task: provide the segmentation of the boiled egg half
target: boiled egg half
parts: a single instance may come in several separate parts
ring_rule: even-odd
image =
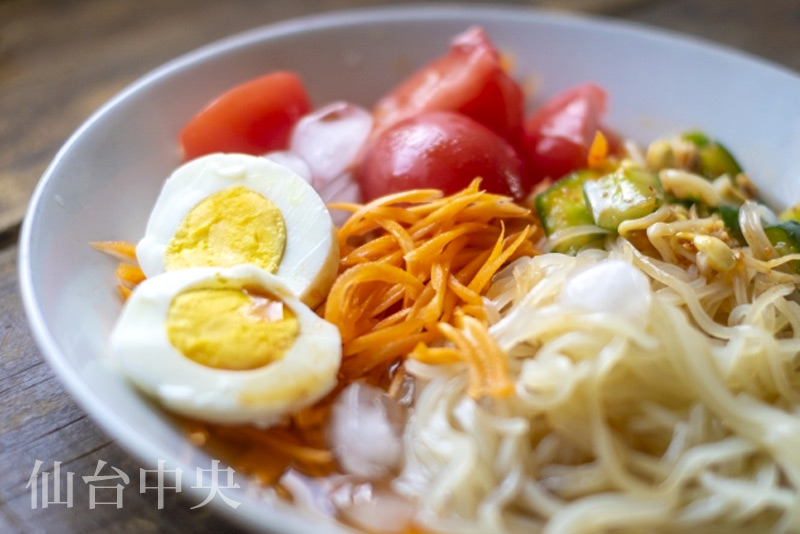
[[[234,424],[241,423],[268,426],[323,397],[335,386],[341,358],[341,339],[337,328],[317,315],[297,298],[279,278],[255,266],[246,264],[229,268],[206,267],[171,271],[143,281],[130,296],[114,328],[110,339],[111,349],[126,375],[142,390],[173,412],[205,421]]]
[[[163,272],[198,267],[230,267],[242,264],[252,264],[283,279],[289,290],[310,306],[320,304],[337,273],[338,246],[330,214],[321,198],[305,180],[288,168],[258,156],[217,153],[198,158],[182,165],[166,180],[149,218],[144,236],[137,245],[136,254],[141,269],[149,279]]]

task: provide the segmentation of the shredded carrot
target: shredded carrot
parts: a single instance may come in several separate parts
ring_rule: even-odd
[[[422,343],[418,344],[410,355],[414,359],[423,363],[437,365],[457,363],[463,360],[461,353],[456,347],[430,347]]]
[[[521,232],[511,244],[504,248],[505,244],[503,241],[503,232],[502,230],[497,242],[490,255],[488,260],[483,264],[478,272],[468,286],[472,291],[481,292],[486,288],[492,276],[505,264],[508,259],[522,244],[528,236],[529,227],[527,232]]]
[[[333,452],[326,448],[323,433],[324,427],[322,421],[328,417],[329,409],[313,407],[299,412],[287,426],[279,426],[266,429],[243,425],[232,425],[216,424],[176,417],[178,422],[197,444],[207,447],[214,455],[222,458],[239,472],[256,476],[262,483],[274,485],[278,483],[283,473],[291,466],[310,476],[323,476],[336,470],[336,462]]]
[[[608,142],[603,133],[599,130],[597,130],[593,139],[587,158],[587,166],[591,169],[601,169],[604,165],[608,152]]]
[[[424,322],[420,319],[407,319],[402,322],[376,330],[372,330],[344,344],[343,351],[344,356],[355,355],[373,348],[383,349],[389,344],[420,332]]]
[[[145,279],[145,275],[139,267],[136,256],[136,245],[132,243],[123,241],[102,241],[98,242],[90,242],[90,246],[99,251],[121,260],[114,272],[118,282],[117,289],[123,302],[127,300],[134,288]]]
[[[349,342],[361,332],[369,330],[374,323],[371,307],[382,305],[381,301],[392,288],[403,287],[414,299],[423,290],[423,283],[399,267],[377,262],[358,264],[341,274],[330,290],[325,306],[325,318],[339,327],[343,342]],[[384,282],[383,290],[375,282]]]
[[[452,363],[456,358],[467,363],[469,374],[468,394],[476,398],[484,396],[502,397],[510,394],[513,390],[513,384],[508,375],[506,358],[489,334],[485,322],[460,311],[454,325],[441,323],[438,326],[446,338],[454,344],[456,352],[434,351],[418,347],[413,356],[429,363]]]
[[[122,284],[130,287],[134,287],[140,283],[145,279],[145,276],[141,269],[136,265],[125,263],[120,263],[116,269],[115,274]]]
[[[103,241],[99,242],[90,242],[90,245],[97,250],[114,256],[121,260],[124,260],[130,262],[136,262],[136,246],[135,244],[123,241]]]
[[[343,361],[339,374],[346,380],[352,380],[352,376],[360,378],[383,363],[403,357],[412,351],[418,343],[432,343],[438,336],[436,332],[424,331],[395,339],[370,351],[365,350],[354,354],[349,354]]]
[[[451,275],[448,280],[448,285],[451,291],[459,298],[467,304],[482,305],[481,295],[468,287],[464,286],[457,278]]]
[[[130,296],[132,292],[132,290],[128,287],[122,284],[118,284],[118,286],[117,286],[120,296],[124,303]]]
[[[485,374],[479,384],[471,384],[471,388],[480,388],[476,396],[486,395],[496,397],[502,397],[510,395],[513,391],[514,386],[509,376],[507,360],[503,352],[490,335],[485,321],[469,315],[466,310],[462,320],[457,323],[463,330],[477,360],[478,364]]]
[[[341,250],[340,272],[321,311],[326,319],[339,327],[343,343],[343,360],[340,372],[340,382],[376,377],[375,372],[394,370],[393,364],[408,357],[430,364],[463,364],[469,377],[469,394],[475,397],[507,395],[513,389],[505,356],[488,335],[488,318],[481,298],[493,276],[505,265],[519,257],[538,253],[533,244],[540,234],[530,211],[504,196],[487,193],[480,189],[480,180],[476,179],[465,189],[449,197],[433,190],[411,191],[379,199],[363,206],[352,204],[330,206],[352,212],[337,234]]]

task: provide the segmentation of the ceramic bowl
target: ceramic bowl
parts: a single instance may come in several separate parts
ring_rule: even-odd
[[[183,487],[199,486],[196,468],[209,469],[212,458],[191,444],[170,418],[134,390],[110,365],[107,340],[122,304],[114,290],[115,261],[89,248],[90,240],[139,240],[164,178],[179,164],[178,131],[199,108],[230,86],[274,69],[291,69],[301,74],[316,106],[342,98],[368,107],[413,69],[444,53],[452,37],[475,23],[483,26],[498,47],[514,59],[516,77],[534,80],[538,90],[527,102],[531,108],[543,99],[579,82],[592,81],[604,86],[611,96],[607,123],[626,136],[643,143],[665,134],[700,127],[728,145],[759,186],[764,199],[780,207],[784,200],[800,198],[800,76],[748,55],[695,39],[611,20],[558,15],[534,10],[490,7],[416,7],[355,11],[309,17],[260,28],[216,42],[171,61],[138,80],[94,113],[64,145],[42,178],[32,198],[22,230],[19,251],[21,290],[32,331],[44,356],[77,401],[107,433],[145,465],[154,467],[159,459],[183,471]],[[212,504],[233,520],[255,530],[290,533],[337,532],[342,528],[297,508],[270,498],[268,491],[239,478],[240,489],[225,490],[229,497],[243,504],[235,510],[217,498]]]

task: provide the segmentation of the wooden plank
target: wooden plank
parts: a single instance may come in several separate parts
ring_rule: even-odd
[[[24,526],[22,520],[14,514],[12,510],[0,499],[0,532],[8,532],[10,533],[15,532],[20,533],[29,531]]]

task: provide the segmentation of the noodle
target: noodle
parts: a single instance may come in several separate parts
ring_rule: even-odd
[[[685,216],[681,206],[663,208],[642,220],[629,221],[627,231],[646,229],[653,253],[645,254],[624,237],[607,238],[605,250],[584,250],[574,257],[552,254],[519,259],[498,274],[487,294],[497,319],[489,330],[507,355],[515,390],[511,397],[475,400],[464,394],[463,376],[455,365],[431,374],[415,367],[407,369],[418,378],[419,396],[406,433],[406,460],[396,490],[420,503],[424,526],[442,532],[470,531],[568,533],[591,532],[797,532],[800,528],[800,392],[796,373],[800,343],[800,307],[792,298],[800,276],[777,270],[761,226],[760,208],[753,204],[742,207],[742,231],[749,246],[736,249],[734,268],[727,273],[710,270],[701,251],[683,244],[699,234],[726,238],[716,217]],[[564,297],[576,276],[613,261],[625,261],[646,276],[650,289],[641,294],[629,291],[620,299],[648,301],[646,316],[625,313],[613,299],[600,314],[591,302],[582,310]],[[528,519],[525,530],[517,527],[520,514]]]

